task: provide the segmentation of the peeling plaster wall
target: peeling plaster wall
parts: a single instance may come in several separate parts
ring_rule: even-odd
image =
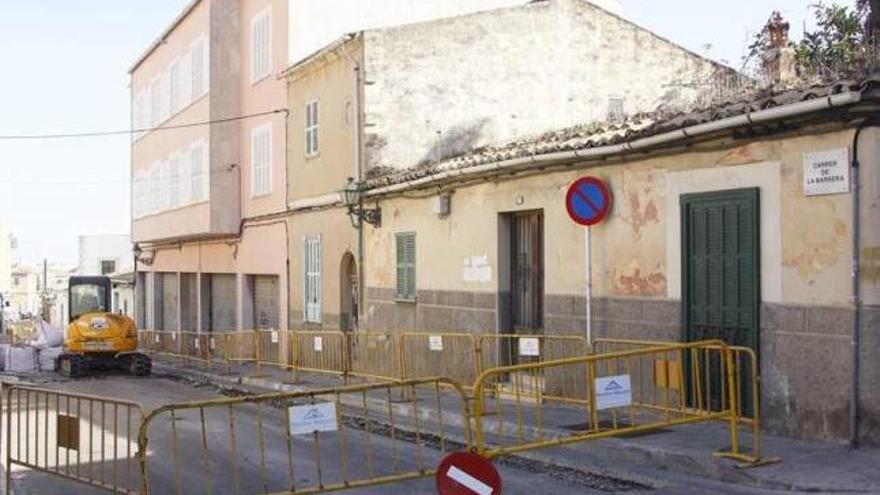
[[[625,113],[654,110],[658,105],[694,102],[703,91],[682,84],[698,82],[697,88],[713,87],[712,80],[729,71],[584,0],[550,0],[509,8],[364,33],[365,102],[367,169],[381,166],[403,168],[452,156],[480,146],[535,135],[567,126],[607,119],[611,98],[622,100]]]
[[[851,194],[806,197],[803,193],[803,153],[851,146],[852,129],[747,143],[572,171],[548,173],[460,187],[453,192],[451,215],[442,218],[433,213],[434,196],[383,200],[383,226],[366,230],[366,318],[371,329],[435,329],[493,332],[497,328],[500,287],[506,268],[498,259],[498,214],[520,210],[544,210],[545,289],[545,332],[583,335],[585,331],[585,229],[574,225],[567,217],[562,199],[569,183],[581,175],[599,176],[609,181],[615,201],[610,218],[593,230],[594,333],[599,336],[676,340],[681,338],[679,194],[690,192],[759,186],[761,215],[761,361],[765,426],[771,431],[810,438],[843,439],[848,435],[851,354]],[[866,130],[862,147],[863,179],[863,287],[863,433],[870,442],[880,442],[880,335],[880,295],[874,251],[880,244],[880,175],[875,167],[880,131]],[[417,233],[417,303],[394,302],[395,266],[394,233],[413,230]],[[473,256],[484,256],[492,278],[465,277],[462,268]]]
[[[575,172],[560,172],[500,182],[489,182],[457,189],[452,195],[452,214],[442,218],[433,213],[435,195],[418,199],[395,199],[383,201],[383,226],[366,237],[371,260],[368,285],[393,288],[394,272],[393,233],[415,229],[419,234],[419,286],[429,289],[495,291],[495,278],[485,282],[463,282],[461,264],[472,256],[485,254],[494,274],[498,271],[495,247],[497,214],[521,210],[543,209],[545,217],[546,293],[551,294],[580,294],[584,286],[584,229],[574,225],[567,216],[563,202],[564,192],[570,182],[582,175],[596,175],[609,181],[615,203],[609,220],[593,228],[594,291],[599,296],[652,297],[676,299],[680,297],[680,246],[679,195],[683,193],[749,187],[761,187],[762,231],[762,300],[766,302],[837,305],[849,305],[851,221],[851,194],[805,197],[802,188],[803,152],[837,148],[850,148],[851,131],[754,143],[727,151],[698,152],[636,161]],[[876,290],[873,247],[865,247],[866,261],[867,304],[880,304],[880,293]],[[866,176],[864,201],[878,211],[878,187]],[[865,244],[879,244],[877,236],[865,222]]]

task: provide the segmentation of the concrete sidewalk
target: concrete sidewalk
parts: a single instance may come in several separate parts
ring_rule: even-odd
[[[655,433],[623,438],[609,438],[526,452],[517,456],[556,466],[570,468],[637,482],[660,489],[671,483],[680,483],[683,477],[693,476],[771,491],[825,493],[863,493],[880,494],[880,448],[852,450],[845,446],[822,442],[798,440],[770,435],[762,435],[764,458],[781,458],[782,462],[743,470],[732,461],[716,458],[713,453],[729,448],[728,430],[721,424],[700,423],[663,429]],[[244,388],[256,393],[271,391],[300,392],[343,385],[338,377],[316,374],[301,374],[297,384],[291,383],[291,372],[264,366],[259,376],[255,376],[251,366],[243,366],[234,374],[195,368],[185,368],[171,361],[158,360],[153,364],[156,372],[230,388]],[[570,435],[572,430],[557,426],[575,424],[569,409],[546,406],[544,410],[545,434]],[[515,429],[515,424],[489,417],[484,419],[484,428],[490,432],[498,428]],[[445,423],[457,425],[462,428],[468,418],[450,409],[443,412]],[[395,414],[408,414],[408,407],[395,404]],[[376,403],[375,408],[387,408],[388,403]],[[749,434],[744,434],[745,443],[750,443]]]

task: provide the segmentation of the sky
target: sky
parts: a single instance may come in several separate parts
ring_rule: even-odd
[[[0,0],[0,136],[11,135],[116,130],[129,128],[128,68],[190,0]],[[129,167],[130,141],[126,135],[83,139],[0,141],[0,213],[18,241],[18,257],[25,262],[35,262],[46,258],[55,263],[76,264],[77,235],[129,233],[130,227]],[[792,37],[798,40],[812,0],[618,0],[624,16],[696,52],[737,67],[751,36],[762,27],[772,10],[780,10],[792,25]],[[837,0],[850,6],[855,0]]]

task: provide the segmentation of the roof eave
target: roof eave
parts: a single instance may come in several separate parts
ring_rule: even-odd
[[[130,76],[155,50],[165,42],[167,38],[177,27],[203,0],[192,0],[178,15],[160,35],[159,37],[154,40],[136,61],[128,71]]]

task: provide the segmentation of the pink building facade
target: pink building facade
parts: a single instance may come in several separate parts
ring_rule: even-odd
[[[132,199],[132,237],[138,257],[136,307],[139,328],[172,331],[228,331],[244,329],[286,329],[288,317],[288,272],[286,223],[284,219],[286,187],[286,83],[276,77],[287,64],[288,1],[282,0],[193,0],[130,69],[131,84],[132,129],[144,131],[133,134],[131,157]]]

